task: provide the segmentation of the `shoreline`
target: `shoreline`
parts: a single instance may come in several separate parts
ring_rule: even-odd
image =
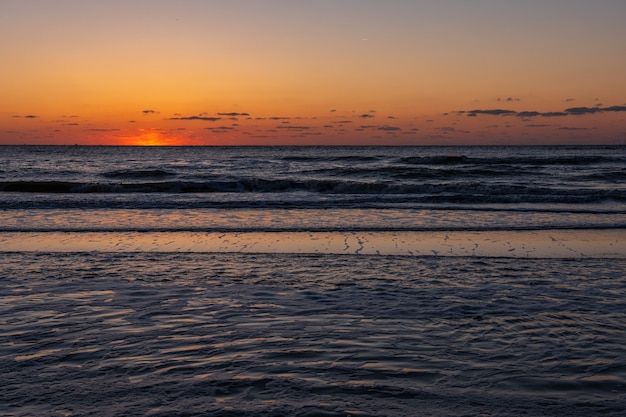
[[[374,255],[533,258],[571,258],[575,259],[596,258],[626,258],[626,229],[604,230],[463,231],[432,232],[406,231],[362,232],[131,232],[0,232],[0,252],[107,252],[122,253],[126,252],[237,253]]]

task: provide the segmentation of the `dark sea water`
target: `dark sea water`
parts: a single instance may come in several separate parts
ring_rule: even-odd
[[[626,409],[626,147],[323,147],[167,148],[3,146],[0,155],[0,415],[15,416],[223,416],[520,416],[623,416]]]

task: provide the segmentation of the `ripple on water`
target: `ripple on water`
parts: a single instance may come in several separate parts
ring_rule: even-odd
[[[624,260],[552,260],[323,256],[204,254],[97,254],[3,254],[3,291],[0,297],[2,353],[0,368],[5,381],[3,410],[15,415],[43,414],[160,415],[204,414],[261,415],[408,415],[419,409],[427,415],[490,414],[505,415],[619,415],[626,410],[626,365],[622,324],[626,319]],[[92,276],[94,266],[103,273]]]

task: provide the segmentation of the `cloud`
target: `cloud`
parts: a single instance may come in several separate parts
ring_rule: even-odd
[[[118,131],[121,129],[113,128],[89,128],[91,129],[86,129],[87,131],[100,132],[109,132]]]
[[[177,120],[192,121],[196,120],[203,121],[212,121],[212,122],[221,120],[223,118],[219,117],[199,116],[188,116],[184,117],[175,117],[167,119],[169,120]]]
[[[534,117],[538,116],[542,113],[540,113],[536,111],[524,111],[516,113],[516,116],[521,118]]]
[[[303,126],[285,125],[281,125],[276,127],[277,129],[281,129],[300,130],[307,130],[311,128],[312,127],[307,126]]]
[[[576,127],[560,127],[559,130],[576,131],[581,131],[592,130],[588,128]]]
[[[626,112],[626,106],[610,106],[612,107],[607,107],[602,109],[602,111],[609,112]]]
[[[573,108],[569,108],[564,110],[564,112],[569,114],[576,115],[592,114],[597,113],[601,111],[601,109],[597,107],[575,107]]]
[[[626,112],[626,105],[619,105],[607,107],[602,107],[599,105],[592,107],[576,107],[568,108],[561,112],[551,112],[525,111],[517,112],[512,110],[500,109],[478,109],[466,111],[456,111],[457,116],[465,114],[468,117],[476,117],[479,115],[505,116],[514,115],[521,118],[542,117],[561,117],[573,115],[574,116],[587,115],[608,112]]]
[[[512,110],[497,109],[493,109],[491,110],[472,110],[467,112],[469,117],[470,116],[475,116],[479,114],[492,115],[500,116],[501,115],[514,115],[517,113],[516,112]]]
[[[565,109],[564,112],[574,115],[580,115],[593,114],[605,112],[626,112],[626,106],[617,106],[603,107],[598,106],[594,107],[577,107]]]
[[[142,110],[142,113],[145,115],[154,114],[158,114],[160,113],[154,110],[148,109],[146,110]]]
[[[13,118],[23,118],[34,119],[39,118],[39,116],[31,114],[22,116],[18,115],[14,115]]]
[[[217,127],[209,127],[204,129],[207,130],[208,130],[216,132],[232,130],[235,130],[235,127],[225,126],[221,126]]]
[[[227,112],[226,112],[221,112],[216,114],[219,116],[231,117],[244,116],[250,116],[250,114],[248,113]]]
[[[398,127],[385,125],[386,126],[381,126],[377,128],[377,130],[386,131],[398,131],[402,129]]]
[[[365,113],[360,115],[357,117],[364,118],[373,118],[376,116],[368,113]]]
[[[518,98],[509,97],[505,99],[501,98],[498,98],[497,100],[498,102],[502,101],[511,102],[517,102],[522,101]]]

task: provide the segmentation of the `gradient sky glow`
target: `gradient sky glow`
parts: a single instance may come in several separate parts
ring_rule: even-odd
[[[280,144],[557,144],[564,143],[609,144],[626,142],[626,1],[622,0],[377,0],[226,0],[0,0],[0,144],[255,145]]]

